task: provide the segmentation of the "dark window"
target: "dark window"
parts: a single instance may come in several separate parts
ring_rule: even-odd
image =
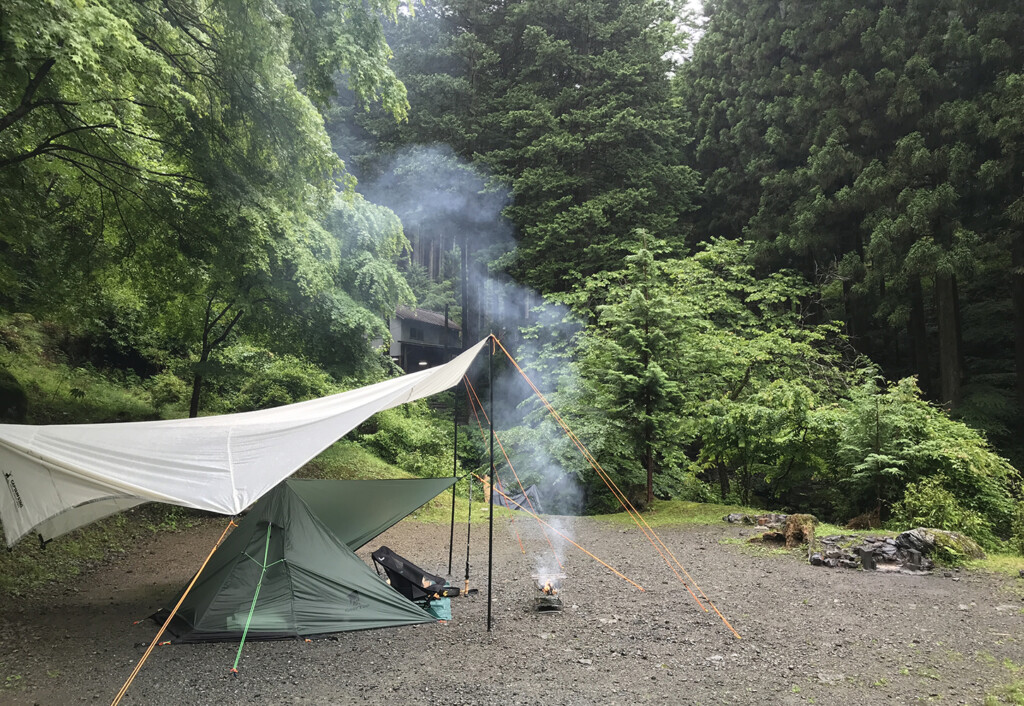
[[[415,327],[410,327],[409,334],[410,340],[420,341],[424,340],[424,335],[422,329]]]

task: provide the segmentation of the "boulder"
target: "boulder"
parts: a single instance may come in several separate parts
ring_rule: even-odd
[[[935,558],[944,563],[958,563],[965,560],[985,558],[985,553],[975,541],[965,535],[943,530],[927,528],[918,528],[901,533],[895,541],[897,547],[902,550],[919,552],[922,556]]]

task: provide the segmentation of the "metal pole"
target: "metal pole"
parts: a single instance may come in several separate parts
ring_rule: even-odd
[[[490,464],[489,533],[488,558],[488,593],[487,616],[487,629],[490,633],[492,626],[492,591],[493,547],[494,491],[493,487],[495,482],[494,451],[494,426],[495,422],[494,403],[494,382],[493,375],[494,339],[492,334],[488,361],[489,383],[490,431]]]
[[[472,476],[467,477],[468,491],[468,505],[467,528],[466,554],[465,573],[465,582],[463,595],[468,596],[469,592],[470,562],[470,538],[471,530],[472,508],[473,493]]]
[[[458,414],[459,384],[454,387],[453,408],[453,425],[454,439],[453,462],[453,478],[457,478],[457,459],[458,437]],[[453,544],[454,540],[455,501],[456,493],[456,484],[452,484],[452,490],[451,518],[450,529],[449,556],[448,567],[448,577],[452,575]]]

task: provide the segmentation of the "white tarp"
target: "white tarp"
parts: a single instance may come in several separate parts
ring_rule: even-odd
[[[231,515],[237,514],[374,413],[451,388],[460,381],[487,338],[446,364],[336,395],[265,410],[212,417],[145,422],[43,426],[0,424],[0,466],[5,482],[0,489],[0,517],[8,546],[33,531],[48,539],[137,504],[154,501]]]

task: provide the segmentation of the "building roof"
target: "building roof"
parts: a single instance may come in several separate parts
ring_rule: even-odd
[[[395,315],[397,319],[414,320],[427,324],[444,328],[446,325],[444,314],[428,310],[408,307],[404,306],[398,306]],[[447,328],[458,331],[461,331],[461,326],[457,324],[452,320],[448,318]]]

